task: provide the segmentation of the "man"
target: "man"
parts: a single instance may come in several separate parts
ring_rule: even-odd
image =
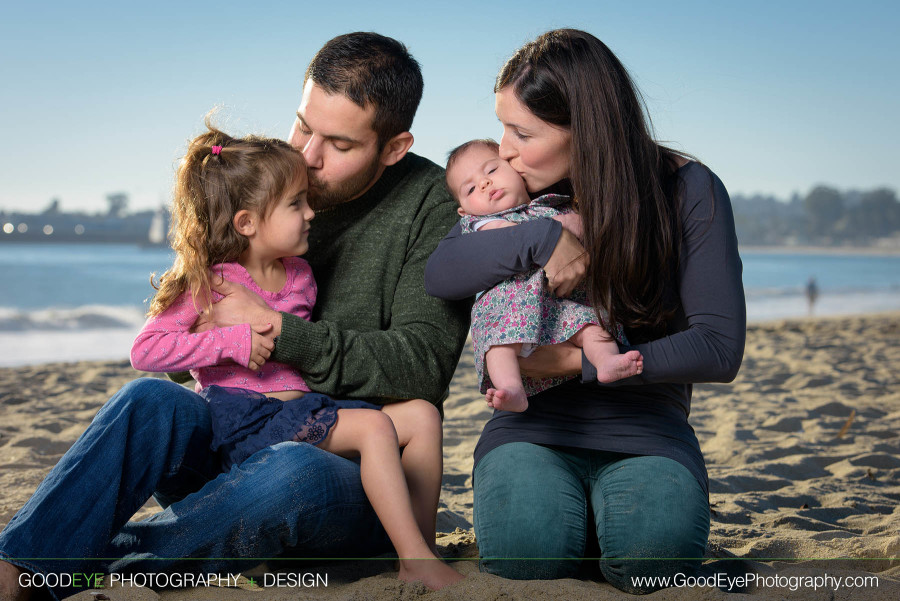
[[[443,169],[408,152],[414,140],[409,130],[423,90],[419,66],[400,42],[372,33],[352,33],[330,40],[310,63],[290,142],[302,150],[309,165],[310,201],[317,210],[307,256],[317,279],[319,292],[312,322],[272,311],[248,289],[227,282],[209,320],[219,326],[231,323],[272,323],[276,342],[272,358],[295,366],[314,390],[343,398],[360,398],[379,403],[419,397],[441,406],[468,330],[469,302],[445,303],[425,294],[423,276],[427,258],[456,220],[455,207],[443,184]],[[391,550],[389,542],[363,492],[356,464],[307,444],[287,442],[264,449],[228,473],[220,473],[217,457],[210,451],[210,416],[202,399],[175,383],[145,378],[128,384],[100,410],[93,422],[0,535],[0,573],[0,601],[25,598],[31,589],[18,587],[19,573],[67,574],[105,572],[139,573],[240,571],[270,556],[367,556]],[[147,521],[127,522],[152,494],[166,509]],[[58,598],[74,593],[76,587],[48,585]]]

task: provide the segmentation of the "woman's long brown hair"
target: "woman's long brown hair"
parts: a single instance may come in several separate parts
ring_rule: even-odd
[[[517,99],[542,121],[569,129],[571,137],[570,183],[584,227],[584,246],[591,260],[586,279],[591,304],[608,310],[611,324],[620,323],[640,340],[660,335],[678,307],[677,276],[681,238],[676,170],[678,154],[654,141],[643,101],[624,66],[602,42],[587,32],[570,29],[549,31],[518,50],[501,69],[494,88],[496,92],[511,85]]]

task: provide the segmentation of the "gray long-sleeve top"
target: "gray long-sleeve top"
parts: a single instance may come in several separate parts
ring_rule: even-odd
[[[643,374],[612,385],[597,384],[594,368],[584,360],[581,382],[574,380],[529,398],[529,409],[523,413],[496,412],[487,424],[475,449],[475,462],[496,447],[509,442],[529,442],[672,458],[687,467],[708,490],[706,469],[696,436],[688,422],[692,383],[733,381],[741,364],[746,332],[746,315],[740,262],[731,206],[726,189],[717,176],[696,161],[679,168],[683,241],[678,277],[679,311],[668,323],[666,337],[633,346],[645,356]],[[425,273],[427,293],[447,299],[465,298],[515,274],[547,263],[561,232],[560,224],[554,220],[542,220],[514,227],[470,234],[463,238],[457,225],[430,256]]]

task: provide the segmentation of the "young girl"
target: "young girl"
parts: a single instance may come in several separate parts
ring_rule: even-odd
[[[436,407],[420,399],[380,406],[361,401],[337,400],[311,392],[299,373],[288,366],[267,360],[274,345],[268,334],[272,324],[246,324],[200,332],[190,331],[198,316],[220,297],[211,288],[224,279],[243,284],[261,296],[274,309],[310,318],[317,290],[309,265],[298,257],[308,250],[307,235],[314,214],[307,203],[307,168],[301,154],[284,141],[256,137],[232,138],[206,124],[210,131],[193,139],[177,174],[173,207],[173,245],[176,262],[160,279],[147,322],[133,344],[131,363],[138,370],[161,372],[190,370],[197,381],[197,392],[208,400],[214,437],[210,448],[221,453],[224,470],[232,468],[260,449],[284,441],[306,442],[341,456],[360,457],[360,474],[365,492],[400,557],[400,579],[422,581],[433,590],[462,579],[461,575],[438,559],[434,542],[435,522],[442,472],[441,423]]]
[[[586,357],[597,369],[598,381],[610,382],[641,373],[644,360],[638,350],[620,354],[617,344],[600,324],[582,289],[573,293],[572,300],[556,298],[544,289],[542,269],[513,277],[493,287],[480,297],[473,308],[472,331],[478,374],[488,405],[495,409],[518,412],[525,411],[528,406],[527,397],[563,382],[568,378],[522,378],[517,357],[528,355],[537,346],[568,342],[583,349]],[[547,217],[558,219],[577,236],[581,236],[580,221],[571,209],[569,196],[545,195],[532,201],[528,195],[524,180],[499,154],[499,145],[493,140],[471,140],[450,152],[446,175],[448,187],[458,202],[463,233],[515,226],[518,222]],[[616,336],[622,343],[626,342],[621,328],[617,328]]]

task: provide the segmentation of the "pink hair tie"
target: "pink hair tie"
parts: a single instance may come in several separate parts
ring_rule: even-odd
[[[213,147],[212,145],[212,154],[215,155],[220,155],[221,152],[223,147],[214,145]]]

